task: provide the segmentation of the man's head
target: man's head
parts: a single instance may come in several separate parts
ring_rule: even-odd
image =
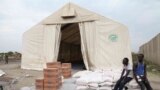
[[[123,63],[124,66],[127,66],[129,62],[129,59],[128,58],[124,58],[122,63]]]
[[[138,56],[138,60],[141,64],[143,61],[144,55],[143,54],[139,54]]]

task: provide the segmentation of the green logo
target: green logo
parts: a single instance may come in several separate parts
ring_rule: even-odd
[[[110,41],[115,42],[118,40],[118,36],[115,34],[110,34],[112,35],[108,35],[110,36],[108,37]]]

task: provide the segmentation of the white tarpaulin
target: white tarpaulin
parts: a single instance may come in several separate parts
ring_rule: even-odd
[[[75,23],[79,24],[79,28],[81,40],[80,46],[81,44],[82,53],[84,62],[87,69],[106,68],[114,68],[116,69],[122,67],[122,60],[125,56],[129,58],[131,64],[132,64],[130,43],[130,39],[129,34],[127,28],[123,25],[110,19],[106,18],[102,16],[87,10],[70,3],[66,5],[52,15],[48,17],[38,24],[23,34],[23,40],[22,61],[22,68],[26,69],[30,69],[41,70],[45,67],[46,62],[57,61],[58,52],[61,39],[61,32],[60,30],[62,25],[70,23]],[[71,28],[65,30],[62,32],[68,33],[72,29],[72,31],[74,31],[75,27],[69,26],[73,28]],[[67,12],[71,12],[74,11],[74,15],[69,14],[68,15],[66,10],[70,10]],[[65,18],[63,17],[65,14]],[[68,35],[70,34],[66,34],[64,35]],[[73,38],[76,39],[77,37]],[[65,29],[64,26],[63,29]],[[69,15],[68,17],[66,16]]]
[[[44,29],[44,49],[43,47],[44,51],[44,56],[46,61],[47,59],[47,62],[55,62],[57,60],[59,48],[60,40],[61,36],[60,29],[60,25],[46,25]]]
[[[118,68],[122,67],[122,59],[125,57],[129,58],[130,62],[130,64],[132,64],[131,51],[130,42],[129,33],[126,27],[121,24],[118,23],[113,21],[109,21],[106,19],[107,20],[96,21],[96,39],[94,41],[96,45],[95,44],[96,49],[95,60],[94,62],[95,68],[109,68],[120,69]]]
[[[79,25],[80,29],[81,41],[81,45],[82,49],[81,47],[82,51],[83,57],[86,68],[89,69],[88,66],[90,67],[93,66],[93,63],[95,59],[95,51],[96,53],[95,48],[95,42],[96,44],[95,40],[96,28],[95,30],[95,25],[94,23],[96,22],[83,22],[85,23],[80,23]]]

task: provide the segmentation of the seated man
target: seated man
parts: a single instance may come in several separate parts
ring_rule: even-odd
[[[123,90],[123,89],[125,85],[126,84],[132,80],[133,78],[132,79],[133,75],[132,71],[133,73],[132,69],[132,65],[129,64],[129,62],[128,58],[124,58],[123,60],[123,64],[124,68],[123,66],[123,71],[122,71],[120,79],[118,80],[113,90]]]
[[[152,87],[151,87],[149,82],[147,78],[146,67],[146,65],[143,60],[144,56],[143,54],[139,54],[138,57],[138,62],[136,64],[135,63],[133,68],[134,76],[135,78],[141,89],[141,90],[145,90],[145,86],[147,89],[148,90],[152,90]]]

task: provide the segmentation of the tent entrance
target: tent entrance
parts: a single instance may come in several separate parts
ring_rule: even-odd
[[[59,61],[63,63],[72,63],[74,69],[81,69],[85,67],[85,64],[84,66],[81,50],[81,43],[80,32],[78,23],[69,23],[71,24],[66,24],[62,25],[61,30],[61,40],[59,49],[58,60]]]

